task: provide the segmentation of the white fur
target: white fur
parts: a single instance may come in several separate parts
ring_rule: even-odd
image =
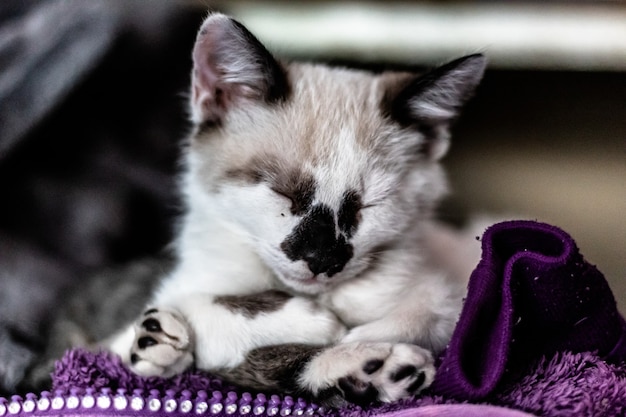
[[[429,386],[434,378],[435,372],[432,355],[426,350],[414,345],[402,344],[357,342],[340,344],[322,353],[313,359],[308,365],[300,380],[300,384],[316,394],[322,390],[336,384],[339,379],[348,375],[358,377],[360,381],[374,385],[379,393],[379,400],[386,402],[392,402],[406,397],[407,387],[414,381],[417,376],[412,376],[395,382],[392,374],[405,364],[412,364],[424,374],[425,380],[424,386]],[[370,374],[363,371],[362,365],[366,360],[384,360],[383,366],[375,372]]]
[[[149,304],[165,311],[165,320],[173,320],[191,342],[187,348],[150,346],[135,367],[139,373],[167,375],[185,368],[190,352],[194,352],[197,366],[207,370],[238,366],[252,348],[282,343],[331,344],[344,341],[314,359],[300,381],[315,393],[347,373],[360,373],[364,361],[381,356],[389,359],[377,375],[367,376],[379,389],[384,402],[402,398],[411,378],[390,384],[381,381],[398,366],[408,363],[422,369],[429,384],[434,374],[430,351],[439,352],[448,341],[459,313],[465,283],[452,280],[444,270],[434,268],[422,258],[435,204],[446,192],[446,179],[437,161],[447,149],[447,133],[433,139],[436,152],[428,156],[413,153],[426,139],[418,132],[395,125],[381,115],[380,104],[393,76],[294,63],[287,68],[292,91],[287,102],[270,105],[254,97],[244,88],[265,86],[255,60],[246,59],[244,39],[236,33],[228,38],[235,26],[221,15],[213,15],[205,21],[194,52],[196,63],[192,96],[192,120],[200,125],[207,117],[221,117],[219,127],[193,137],[186,158],[186,170],[183,182],[187,209],[176,246],[180,264],[163,282]],[[301,221],[303,216],[290,214],[290,200],[272,190],[272,182],[284,180],[294,169],[314,179],[315,189],[312,205],[323,204],[334,211],[336,234],[340,234],[336,216],[346,190],[356,191],[362,198],[359,224],[350,240],[354,253],[343,269],[331,277],[324,273],[314,275],[303,260],[291,261],[280,245]],[[278,310],[248,317],[214,302],[216,295],[251,294],[270,289],[286,290],[297,296]],[[441,91],[434,91],[411,103],[413,110],[439,120],[452,117],[454,82],[446,80]],[[266,177],[252,182],[228,173],[247,169],[259,161],[271,163],[272,168],[261,173]],[[127,330],[109,347],[128,361],[132,332]],[[215,110],[215,85],[234,84],[225,106]],[[208,64],[197,61],[214,55],[223,61]],[[374,262],[371,253],[379,248],[380,252]]]

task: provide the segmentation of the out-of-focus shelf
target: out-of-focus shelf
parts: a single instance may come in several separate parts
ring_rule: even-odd
[[[337,58],[371,62],[377,61],[434,64],[458,55],[480,51],[488,54],[491,68],[626,71],[626,3],[603,3],[599,5],[562,3],[558,4],[518,3],[447,2],[443,3],[394,2],[275,2],[227,1],[212,3],[213,8],[226,11],[239,19],[273,50],[284,56],[315,58]]]

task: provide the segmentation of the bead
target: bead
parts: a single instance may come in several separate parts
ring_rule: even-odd
[[[28,399],[23,403],[22,408],[24,412],[29,412],[29,413],[34,411],[36,407],[36,402],[31,399]]]
[[[145,404],[145,403],[142,397],[136,396],[131,399],[131,408],[136,411],[140,411],[144,408]]]
[[[245,415],[249,414],[251,411],[252,410],[252,406],[248,404],[246,404],[239,407],[240,414]]]
[[[126,409],[128,405],[128,401],[126,397],[122,395],[118,395],[116,396],[115,396],[113,401],[114,407],[117,410],[124,410]]]
[[[155,398],[152,398],[148,400],[148,409],[151,411],[159,411],[161,407],[161,402],[159,399]]]
[[[20,403],[16,401],[12,401],[8,406],[8,412],[11,414],[17,414],[21,411],[21,407]]]
[[[78,397],[74,395],[68,397],[66,404],[67,408],[70,409],[76,409],[80,405],[80,401]]]
[[[230,415],[235,413],[236,412],[238,408],[236,404],[230,404],[226,406],[225,410],[226,414]]]
[[[221,412],[223,408],[223,405],[220,403],[215,403],[210,406],[210,412],[213,414],[217,414]]]
[[[186,399],[187,400],[183,400],[180,405],[180,411],[184,413],[189,413],[193,408],[193,404],[190,400]]]
[[[205,413],[208,409],[208,405],[207,402],[203,401],[200,402],[196,404],[195,413],[197,414],[201,414]]]
[[[83,397],[81,403],[83,408],[85,408],[89,409],[94,407],[95,405],[95,398],[91,395],[87,395]]]
[[[39,411],[45,411],[49,409],[50,405],[50,401],[47,397],[43,397],[39,399],[37,403],[37,407]]]
[[[176,410],[178,405],[175,399],[167,399],[164,404],[164,410],[167,412],[172,412]]]
[[[96,405],[101,409],[108,409],[111,405],[112,402],[110,397],[107,395],[101,395],[97,397],[96,401]]]
[[[62,397],[54,397],[51,402],[51,408],[54,410],[59,410],[63,408],[65,404],[65,403]]]

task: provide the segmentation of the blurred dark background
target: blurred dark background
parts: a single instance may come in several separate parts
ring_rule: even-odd
[[[29,364],[46,343],[47,329],[70,291],[89,276],[107,268],[158,254],[172,237],[172,219],[180,212],[175,183],[180,142],[186,135],[186,96],[191,64],[190,52],[197,29],[209,6],[235,14],[274,52],[286,58],[316,59],[368,68],[426,67],[466,53],[484,51],[492,62],[483,84],[455,129],[452,149],[446,160],[454,192],[440,211],[443,218],[453,222],[484,213],[505,217],[534,218],[560,226],[575,237],[584,255],[605,273],[624,312],[626,308],[626,77],[626,6],[616,2],[511,3],[485,2],[232,2],[93,0],[3,0],[0,9],[0,392],[10,393]]]

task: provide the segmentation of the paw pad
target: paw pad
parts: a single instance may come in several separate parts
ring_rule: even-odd
[[[143,316],[135,325],[135,338],[130,357],[131,368],[138,374],[144,376],[159,376],[168,377],[181,373],[193,363],[193,351],[191,329],[181,315],[176,312],[151,308],[145,312]]]
[[[345,399],[350,402],[357,404],[369,404],[376,401],[379,393],[376,387],[371,382],[367,382],[353,376],[348,376],[339,379],[337,384]]]
[[[315,392],[321,392],[318,387],[324,390],[335,388],[345,400],[361,405],[367,405],[373,402],[392,402],[413,396],[431,384],[434,378],[435,370],[432,356],[429,351],[415,345],[401,343],[369,342],[353,342],[337,345],[326,350],[315,358],[308,368],[303,380]]]
[[[145,320],[142,322],[142,327],[144,327],[147,331],[154,332],[158,332],[162,331],[162,329],[158,320],[154,318],[150,318]]]
[[[402,367],[395,372],[391,374],[390,378],[391,378],[392,382],[397,382],[408,377],[409,377],[413,376],[417,374],[417,369],[415,366],[411,365],[407,365]]]
[[[369,375],[373,374],[377,371],[384,365],[384,361],[380,359],[375,359],[367,361],[363,367],[363,372],[364,372]]]

